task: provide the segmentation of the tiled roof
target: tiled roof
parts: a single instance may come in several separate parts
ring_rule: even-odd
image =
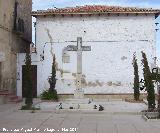
[[[33,11],[32,14],[32,16],[46,15],[61,14],[88,14],[105,13],[147,13],[160,14],[160,10],[159,9],[145,8],[128,7],[111,6],[99,5],[88,5],[84,6],[78,6],[74,7],[60,8],[44,10]]]

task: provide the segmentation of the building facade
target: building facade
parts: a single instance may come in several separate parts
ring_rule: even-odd
[[[31,15],[32,7],[32,0],[0,0],[0,90],[8,90],[11,92],[16,94],[16,90],[17,72],[17,53],[24,53],[26,48],[29,47],[32,39],[32,19]]]
[[[76,50],[67,50],[69,46],[74,47],[77,45],[77,37],[82,37],[82,46],[91,46],[91,50],[82,51],[82,78],[81,76],[82,87],[86,95],[126,94],[133,93],[133,83],[134,75],[132,63],[134,52],[138,60],[140,78],[143,78],[141,62],[142,57],[141,55],[141,51],[145,52],[151,67],[155,65],[154,60],[156,56],[155,23],[155,19],[159,14],[159,10],[147,9],[104,6],[81,6],[83,7],[66,8],[32,12],[32,16],[36,17],[36,43],[37,53],[32,55],[32,61],[33,65],[37,65],[37,95],[39,95],[45,90],[49,88],[48,78],[51,74],[52,58],[55,53],[56,59],[57,79],[56,88],[59,95],[72,95],[77,87],[77,54]],[[18,95],[22,95],[22,75],[18,83]],[[24,55],[19,58],[20,66],[24,65]],[[21,73],[21,67],[19,71]]]

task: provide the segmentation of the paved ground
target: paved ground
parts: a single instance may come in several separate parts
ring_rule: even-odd
[[[147,109],[147,105],[143,103],[131,103],[123,101],[112,101],[106,102],[102,101],[104,102],[100,101],[102,102],[98,101],[100,102],[93,102],[96,104],[102,105],[104,107],[104,111],[102,112],[107,112],[111,113],[115,112],[116,113],[139,113],[143,110]],[[42,110],[51,111],[55,110],[57,106],[58,106],[60,102],[56,103],[52,104],[54,103],[50,103],[44,102],[42,103],[40,103],[36,105],[36,106],[41,108]]]
[[[129,109],[133,109],[132,112],[137,111],[137,109],[135,110],[134,107],[138,108],[138,105],[134,106],[133,104],[128,104],[121,102],[112,102],[105,104],[110,108],[108,112],[100,112],[96,113],[92,112],[63,112],[63,113],[52,111],[47,110],[34,113],[31,113],[31,111],[23,111],[17,110],[21,107],[21,103],[16,105],[14,104],[0,105],[0,133],[4,132],[5,133],[7,129],[9,133],[14,133],[13,129],[14,130],[17,129],[16,132],[23,133],[23,132],[42,133],[48,133],[52,132],[57,133],[63,133],[67,132],[72,133],[74,132],[79,133],[159,133],[160,131],[160,120],[147,122],[143,119],[142,120],[141,115],[140,115],[125,113],[125,111],[120,109],[116,112],[116,109],[118,109],[118,106],[123,108],[125,107]],[[146,106],[140,104],[139,109],[144,107]],[[109,112],[115,112],[114,114],[110,113]],[[118,112],[121,111],[122,113]],[[47,104],[50,105],[50,103]]]

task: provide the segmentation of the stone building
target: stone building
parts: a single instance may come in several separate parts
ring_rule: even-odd
[[[32,0],[0,0],[0,90],[8,90],[16,94],[16,89],[17,71],[16,73],[17,67],[17,53],[24,53],[25,49],[29,47],[31,42],[32,36],[32,19],[31,15],[32,7]]]
[[[155,65],[154,60],[156,56],[155,23],[155,18],[157,18],[160,12],[160,10],[138,8],[106,6],[82,6],[80,7],[42,10],[32,12],[32,14],[36,19],[36,39],[37,53],[32,55],[32,63],[37,69],[37,91],[37,95],[40,95],[44,90],[49,88],[48,78],[51,74],[51,70],[53,54],[56,56],[57,72],[57,82],[56,87],[58,94],[64,97],[73,96],[74,91],[80,83],[86,96],[91,97],[99,97],[126,95],[133,93],[133,82],[134,76],[132,62],[135,51],[138,61],[140,78],[143,78],[141,62],[142,57],[140,51],[144,51],[147,55],[148,60],[151,67]],[[20,74],[20,79],[17,83],[18,87],[17,93],[20,97],[23,93],[22,86],[22,65],[24,65],[24,55],[19,56],[19,70],[17,70]],[[82,68],[79,62],[79,57],[77,61],[77,37],[82,37],[82,59]],[[79,79],[78,75],[77,68],[83,69]]]

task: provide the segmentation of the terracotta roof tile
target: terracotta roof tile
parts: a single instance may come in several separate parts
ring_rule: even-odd
[[[85,6],[79,6],[73,7],[61,8],[53,9],[43,10],[33,11],[32,14],[33,16],[44,15],[61,14],[86,14],[103,13],[149,13],[160,14],[160,10],[159,9],[145,8],[128,7],[111,6],[99,5],[87,5]]]

